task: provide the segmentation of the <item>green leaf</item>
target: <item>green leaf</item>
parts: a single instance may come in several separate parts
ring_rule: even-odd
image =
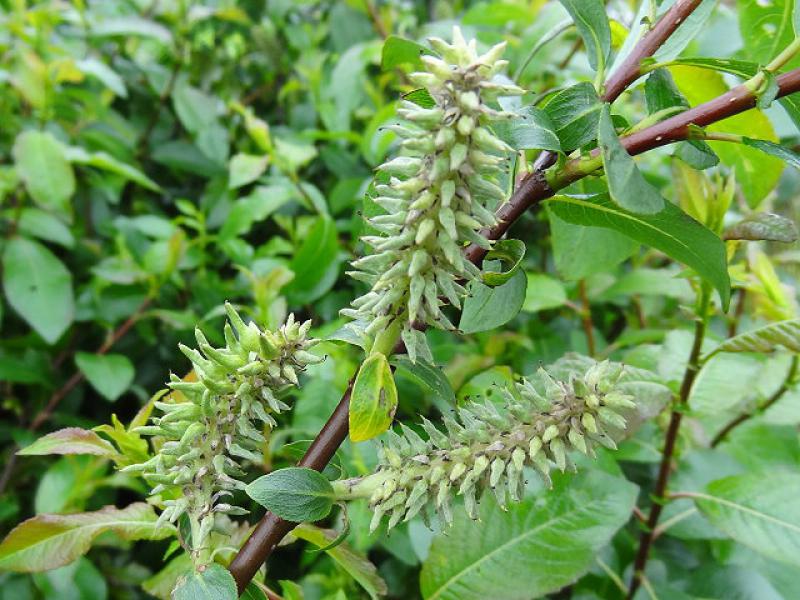
[[[648,113],[654,114],[667,109],[675,107],[688,107],[688,103],[678,89],[672,77],[667,69],[663,68],[659,68],[652,72],[648,77],[645,83],[645,95]]]
[[[781,346],[793,352],[800,352],[800,319],[793,319],[770,324],[752,331],[742,333],[726,340],[714,349],[713,353],[726,352],[747,352],[766,353],[773,352]]]
[[[678,144],[675,151],[675,156],[683,161],[691,167],[697,170],[704,170],[715,166],[720,163],[720,159],[710,146],[704,140],[689,140]]]
[[[82,147],[72,146],[65,148],[65,156],[71,163],[83,164],[104,170],[121,176],[128,180],[135,182],[144,188],[156,192],[161,190],[160,186],[138,169],[116,158],[105,152],[88,152]]]
[[[792,243],[798,240],[798,231],[793,221],[782,216],[770,213],[753,213],[734,225],[725,229],[723,239],[732,240],[772,241],[786,243]]]
[[[686,58],[681,58],[670,61],[667,66],[679,65],[695,67],[712,70],[737,76],[743,79],[748,79],[754,76],[758,72],[759,68],[758,63],[728,58],[713,58],[690,57]]]
[[[598,123],[603,106],[594,87],[589,82],[582,82],[557,93],[548,98],[543,108],[552,121],[564,152],[568,153],[596,138]]]
[[[446,375],[442,369],[421,358],[417,358],[416,362],[412,362],[407,356],[394,356],[391,360],[391,364],[410,377],[430,392],[435,402],[442,406],[454,406],[456,402],[454,391]]]
[[[580,197],[557,196],[547,201],[551,211],[566,221],[577,224],[607,227],[624,233],[632,239],[660,250],[672,258],[692,268],[718,290],[724,310],[727,310],[730,298],[730,280],[728,274],[725,244],[719,237],[672,204],[667,202],[662,211],[651,215],[633,214],[617,206],[604,194],[591,197]]]
[[[426,47],[414,41],[399,37],[394,35],[390,35],[386,39],[383,45],[381,60],[381,66],[382,70],[387,71],[404,64],[409,64],[416,68],[422,66],[420,56],[424,54],[432,54],[432,51]]]
[[[350,439],[355,442],[364,441],[372,438],[387,430],[391,424],[397,407],[398,399],[397,392],[392,373],[386,356],[380,353],[373,353],[362,364],[357,375],[351,394],[349,410],[349,431]]]
[[[9,303],[36,332],[49,344],[54,344],[71,324],[74,317],[74,303],[72,283],[72,276],[62,262],[45,247],[37,242],[24,238],[16,237],[7,242],[3,256],[3,283],[6,297]]]
[[[157,540],[174,535],[174,529],[167,524],[156,529],[157,517],[152,507],[144,503],[134,503],[123,509],[107,506],[97,511],[66,515],[49,514],[36,516],[16,526],[0,544],[0,569],[21,572],[37,572],[56,568],[68,564],[88,551],[94,538],[105,532],[111,532],[123,539],[130,540],[148,539]]]
[[[604,168],[611,198],[621,207],[633,213],[651,215],[661,212],[664,208],[665,203],[657,189],[647,182],[639,170],[633,158],[629,155],[620,142],[615,131],[607,104],[601,112],[598,131],[598,142],[601,149]]]
[[[513,239],[504,239],[496,242],[486,256],[487,264],[493,264],[497,261],[505,262],[511,265],[507,271],[496,271],[488,268],[482,271],[482,281],[488,286],[492,287],[500,285],[507,282],[518,270],[525,255],[526,247],[522,241]]]
[[[94,354],[78,352],[75,357],[76,364],[92,386],[106,399],[113,402],[129,388],[135,375],[135,370],[131,362],[124,354]]]
[[[604,2],[600,0],[558,0],[571,16],[587,49],[587,54],[591,68],[596,71],[605,68],[611,49],[611,33]]]
[[[275,185],[273,186],[258,186],[249,195],[237,200],[219,231],[220,240],[226,241],[247,234],[255,223],[265,221],[269,216],[291,200],[293,194],[287,187]]]
[[[196,136],[216,122],[217,104],[217,99],[196,88],[186,85],[180,85],[173,91],[172,98],[175,111],[184,127],[191,133]]]
[[[527,106],[517,111],[518,116],[512,119],[500,121],[493,126],[497,135],[505,142],[516,150],[539,149],[560,152],[562,147],[554,124],[546,111],[531,106]]]
[[[334,491],[329,481],[320,473],[312,469],[300,467],[291,467],[278,470],[257,479],[247,486],[246,491],[251,498],[279,517],[292,522],[317,521],[325,517],[329,514],[334,502]]]
[[[637,243],[624,234],[614,230],[591,226],[582,226],[566,222],[549,209],[547,211],[550,223],[555,266],[560,276],[567,280],[575,281],[597,273],[609,271],[635,253],[639,247]]]
[[[25,130],[17,136],[12,151],[17,172],[24,183],[33,200],[42,207],[67,215],[71,214],[70,200],[74,193],[76,184],[73,170],[66,157],[63,145],[48,132]]]
[[[229,176],[228,189],[235,189],[246,185],[253,182],[261,176],[267,167],[269,160],[269,155],[257,155],[238,153],[231,158],[229,165]]]
[[[68,227],[54,215],[37,208],[25,208],[20,213],[17,225],[20,232],[32,237],[36,237],[42,240],[56,243],[68,248],[73,248],[75,243],[75,239]]]
[[[747,57],[760,64],[767,64],[787,46],[794,41],[795,36],[793,18],[794,0],[771,0],[767,2],[760,0],[737,0],[741,36],[744,43],[744,52]]]
[[[545,274],[527,274],[527,288],[525,300],[521,310],[528,312],[537,312],[543,310],[555,308],[562,306],[567,302],[567,293],[562,283],[557,279]]]
[[[744,137],[742,142],[746,145],[761,150],[761,151],[776,157],[784,161],[795,168],[800,170],[800,155],[788,148],[779,144],[765,140],[755,139]]]
[[[235,580],[229,571],[221,565],[213,563],[199,572],[193,569],[183,578],[179,580],[171,596],[172,600],[235,600],[239,597]]]
[[[335,283],[339,272],[340,258],[340,251],[337,231],[335,222],[327,217],[318,217],[300,246],[289,265],[295,276],[287,290],[291,304],[307,304],[319,298],[327,292]]]
[[[654,53],[654,58],[658,61],[664,61],[672,59],[678,56],[692,40],[695,40],[700,33],[707,21],[714,12],[718,4],[718,0],[703,0],[700,3],[679,26]],[[666,6],[663,2],[661,6]]]
[[[791,472],[773,471],[732,476],[712,482],[706,489],[706,493],[693,495],[698,509],[717,527],[736,541],[778,561],[800,566],[800,503],[796,502],[800,494],[800,475]]]
[[[388,591],[387,586],[375,567],[366,557],[357,553],[345,542],[325,551],[328,555],[359,583],[372,599],[386,595]],[[337,538],[339,532],[319,528],[307,523],[303,523],[296,528],[291,535],[307,541],[321,548],[328,546]]]
[[[472,333],[491,330],[505,324],[515,317],[521,309],[525,299],[527,282],[527,278],[523,270],[518,270],[507,282],[495,287],[489,287],[477,281],[471,282],[468,286],[468,295],[465,300],[458,328],[464,333]]]
[[[461,511],[456,511],[455,522],[448,532],[435,538],[421,572],[420,581],[423,597],[427,600],[467,600],[491,598],[538,598],[555,591],[576,580],[590,569],[598,552],[607,544],[616,531],[628,521],[636,500],[637,487],[624,479],[597,471],[583,472],[575,478],[558,477],[554,491],[542,491],[536,496],[511,505],[506,513],[500,510],[495,502],[487,498],[481,503],[479,521],[473,522]]]
[[[111,444],[92,431],[74,427],[70,427],[55,431],[40,438],[17,452],[18,455],[23,455],[84,454],[103,456],[111,458],[117,456],[117,452]]]

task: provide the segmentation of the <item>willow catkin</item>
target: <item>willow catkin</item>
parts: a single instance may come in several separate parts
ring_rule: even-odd
[[[616,448],[614,440],[627,426],[622,413],[635,406],[632,397],[622,392],[618,384],[624,368],[619,364],[603,362],[594,364],[581,375],[572,375],[565,381],[554,380],[544,369],[540,369],[534,378],[522,380],[513,391],[504,390],[505,405],[499,408],[489,400],[457,408],[457,418],[445,416],[443,430],[436,428],[430,421],[423,419],[422,426],[428,437],[424,439],[408,427],[402,426],[403,435],[390,432],[379,454],[379,465],[374,473],[364,477],[335,482],[336,493],[343,498],[367,498],[374,515],[370,530],[376,529],[384,515],[389,515],[389,529],[402,520],[409,520],[422,510],[427,519],[427,509],[434,508],[443,524],[452,522],[451,502],[454,495],[462,495],[467,515],[476,520],[478,502],[484,490],[491,489],[501,507],[505,508],[509,499],[520,501],[524,487],[523,468],[532,467],[547,484],[551,485],[549,474],[552,464],[562,471],[573,466],[569,454],[576,451],[593,457],[595,446]]]
[[[144,463],[127,467],[123,471],[140,473],[155,486],[151,493],[166,498],[159,523],[173,522],[186,513],[192,525],[192,547],[195,551],[203,546],[213,526],[215,514],[242,514],[246,511],[222,500],[247,484],[238,479],[245,474],[240,465],[242,459],[260,462],[263,443],[262,424],[272,428],[277,424],[273,416],[289,408],[280,398],[282,392],[298,383],[298,373],[310,364],[319,363],[322,358],[307,351],[320,341],[307,336],[311,322],[297,323],[292,316],[276,331],[261,330],[253,323],[246,324],[232,306],[225,303],[229,321],[225,326],[225,347],[213,348],[200,330],[196,328],[197,350],[180,345],[181,351],[192,361],[198,381],[186,382],[172,374],[169,388],[183,394],[188,401],[175,403],[155,402],[160,415],[151,419],[152,425],[137,428],[139,433],[161,437],[165,440],[154,457]]]
[[[466,42],[458,28],[454,28],[452,45],[435,37],[429,41],[441,57],[421,56],[427,72],[411,73],[410,80],[428,91],[435,104],[429,109],[408,101],[401,102],[398,113],[406,123],[390,127],[402,139],[400,155],[381,165],[378,169],[389,177],[387,184],[377,185],[374,201],[387,212],[369,219],[369,225],[380,233],[362,238],[373,249],[373,253],[355,261],[352,276],[368,283],[372,289],[352,303],[352,308],[343,310],[343,314],[366,324],[365,333],[370,339],[401,320],[404,341],[410,335],[415,320],[440,328],[454,329],[441,308],[446,301],[459,308],[466,292],[462,283],[479,277],[480,271],[462,256],[463,245],[469,242],[488,249],[490,244],[480,233],[481,229],[495,224],[494,208],[504,197],[504,190],[497,184],[507,158],[502,155],[512,149],[491,132],[490,123],[514,116],[492,106],[498,97],[523,93],[523,89],[495,80],[508,63],[500,59],[506,44],[496,45],[484,54],[478,55],[475,41]]]

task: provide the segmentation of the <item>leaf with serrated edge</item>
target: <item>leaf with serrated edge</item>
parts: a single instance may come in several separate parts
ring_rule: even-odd
[[[713,352],[715,354],[721,352],[753,352],[766,353],[774,351],[779,347],[783,347],[794,352],[800,352],[800,319],[793,319],[770,324],[749,332],[742,333],[721,343]]]
[[[107,531],[112,531],[122,539],[133,540],[144,539],[159,540],[174,534],[174,528],[168,525],[155,528],[157,517],[152,507],[144,503],[134,503],[122,509],[111,506],[92,512],[65,515],[49,514],[39,515],[25,521],[13,529],[0,545],[0,569],[21,572],[36,572],[54,569],[68,564],[88,551],[94,538]]]
[[[800,494],[800,475],[789,472],[773,472],[769,473],[750,473],[732,476],[712,482],[706,489],[706,493],[691,494],[698,508],[711,523],[740,543],[781,562],[800,565],[800,503],[796,502]]]

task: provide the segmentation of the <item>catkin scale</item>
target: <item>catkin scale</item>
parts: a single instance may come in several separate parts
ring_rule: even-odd
[[[396,319],[402,319],[404,332],[411,332],[415,320],[437,328],[455,329],[441,309],[445,300],[458,307],[467,291],[458,281],[470,281],[480,276],[480,271],[461,256],[464,243],[477,243],[485,248],[491,245],[479,232],[497,223],[492,209],[504,199],[504,192],[496,182],[502,171],[505,158],[495,153],[508,153],[512,149],[491,132],[490,123],[513,116],[488,105],[502,95],[522,94],[523,89],[494,80],[508,63],[499,59],[505,44],[493,47],[483,55],[478,54],[474,40],[467,43],[455,27],[452,45],[440,39],[430,39],[431,45],[442,57],[426,56],[420,57],[428,72],[412,73],[409,77],[413,83],[426,89],[436,104],[428,109],[408,101],[400,101],[397,113],[406,123],[388,127],[401,138],[400,153],[377,168],[388,178],[388,183],[376,185],[374,201],[389,213],[370,218],[369,223],[379,234],[361,238],[374,250],[372,254],[353,262],[353,277],[369,284],[371,289],[341,313],[357,321],[353,325],[369,338]]]
[[[324,359],[307,351],[320,341],[307,337],[311,322],[299,323],[290,315],[286,323],[274,332],[260,329],[253,323],[245,324],[233,307],[225,303],[229,322],[225,327],[225,348],[213,348],[200,330],[195,330],[199,350],[181,345],[180,350],[192,361],[198,381],[186,382],[172,374],[169,388],[186,396],[186,402],[156,402],[155,407],[161,415],[150,418],[153,424],[137,428],[138,433],[164,438],[156,455],[144,463],[125,467],[122,471],[139,473],[154,486],[151,495],[161,494],[166,499],[158,523],[174,522],[186,513],[192,526],[193,559],[207,561],[206,540],[214,525],[216,514],[245,514],[244,510],[229,503],[218,503],[219,498],[245,487],[240,460],[260,461],[265,438],[261,431],[263,426],[274,427],[276,422],[272,415],[281,413],[290,407],[277,397],[287,389],[298,384],[297,373]]]
[[[524,379],[511,390],[503,390],[504,404],[500,408],[489,401],[467,405],[457,409],[456,417],[444,416],[444,432],[424,418],[420,426],[428,436],[426,440],[408,427],[402,426],[402,435],[389,431],[379,454],[379,465],[374,473],[364,477],[333,482],[340,498],[367,498],[376,516],[371,523],[372,530],[378,526],[382,515],[390,514],[390,527],[421,512],[427,517],[427,510],[432,508],[446,525],[452,520],[450,502],[453,495],[463,496],[465,509],[471,518],[476,519],[478,502],[484,491],[491,488],[501,508],[505,508],[509,498],[515,502],[523,497],[525,467],[532,468],[547,485],[551,485],[549,473],[553,465],[561,471],[574,468],[569,453],[578,452],[592,457],[596,446],[615,448],[614,439],[622,434],[626,426],[624,412],[635,407],[632,397],[621,391],[622,365],[604,362],[593,364],[580,374],[573,374],[566,380],[558,381],[542,368],[532,379]]]

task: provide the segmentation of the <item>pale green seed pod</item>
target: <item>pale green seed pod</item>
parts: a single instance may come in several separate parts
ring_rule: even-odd
[[[365,236],[362,240],[374,249],[372,254],[353,262],[353,277],[369,284],[372,288],[341,314],[358,321],[352,325],[371,345],[375,334],[397,319],[403,320],[403,332],[412,331],[415,320],[437,328],[455,329],[442,311],[445,301],[459,307],[467,291],[460,282],[474,280],[481,272],[461,256],[463,244],[470,242],[489,249],[490,244],[480,231],[495,224],[494,209],[505,193],[498,184],[510,147],[492,133],[491,123],[513,116],[490,106],[500,92],[506,95],[521,94],[522,89],[491,81],[506,65],[500,59],[504,43],[479,56],[474,42],[467,43],[456,27],[452,43],[431,39],[431,45],[442,57],[427,56],[420,57],[427,71],[410,74],[411,81],[426,89],[436,105],[426,109],[407,100],[400,103],[397,114],[409,124],[388,126],[401,138],[399,154],[377,168],[390,177],[388,184],[377,185],[374,201],[389,213],[373,217],[368,222],[380,234]]]
[[[531,379],[523,379],[514,390],[503,390],[505,405],[499,408],[489,400],[457,408],[457,418],[444,416],[445,432],[424,419],[421,427],[429,435],[426,441],[408,427],[403,427],[403,436],[389,432],[380,453],[379,466],[373,475],[333,484],[347,489],[347,498],[366,497],[376,515],[391,514],[390,528],[402,518],[408,519],[417,514],[427,515],[428,509],[434,509],[443,523],[451,522],[450,503],[452,494],[463,496],[465,508],[470,517],[477,518],[477,503],[485,489],[491,489],[500,507],[505,507],[509,499],[517,501],[523,497],[525,468],[532,468],[549,487],[552,465],[562,471],[574,468],[570,455],[575,451],[592,457],[597,446],[608,447],[625,434],[626,412],[635,406],[633,398],[624,392],[620,382],[622,371],[619,365],[593,362],[582,371],[559,380],[542,368]],[[372,523],[372,530],[381,522],[378,516]]]
[[[226,345],[221,348],[213,348],[199,329],[195,331],[199,350],[181,346],[181,351],[193,362],[199,381],[186,382],[173,375],[168,387],[186,397],[182,402],[156,402],[155,407],[161,414],[152,417],[153,425],[136,428],[140,434],[164,436],[165,440],[156,456],[141,464],[127,467],[127,471],[141,473],[146,480],[156,486],[151,493],[178,496],[178,500],[166,500],[159,523],[174,522],[186,513],[192,526],[192,547],[194,560],[202,562],[208,559],[207,536],[214,527],[214,514],[243,514],[243,510],[228,503],[217,504],[219,498],[245,486],[238,478],[244,475],[240,460],[261,461],[264,437],[260,429],[277,424],[273,416],[290,408],[277,397],[287,389],[298,385],[298,374],[310,365],[319,363],[324,358],[308,351],[319,342],[307,336],[311,322],[297,323],[292,315],[277,331],[262,330],[253,323],[246,323],[229,303],[225,307],[229,320],[224,329]]]

